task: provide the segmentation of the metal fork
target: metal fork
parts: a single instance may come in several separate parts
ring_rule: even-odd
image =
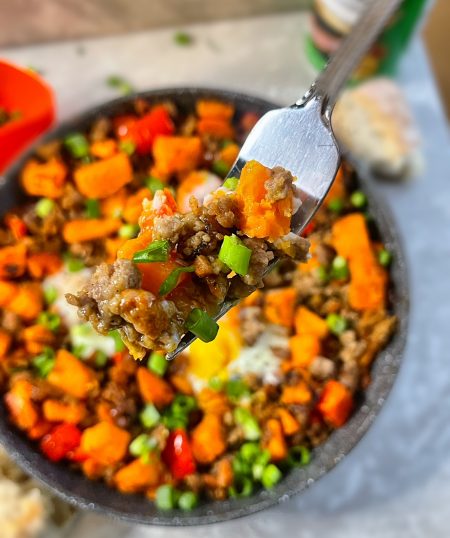
[[[298,234],[307,224],[320,206],[333,182],[340,162],[339,150],[331,128],[331,114],[339,93],[402,0],[372,0],[369,6],[305,95],[292,106],[273,110],[265,114],[257,123],[249,134],[234,164],[227,177],[239,177],[243,166],[250,160],[256,160],[268,167],[281,166],[292,173],[297,179],[295,183],[300,192],[302,204],[292,220],[292,231]],[[189,331],[182,339],[175,350],[165,357],[170,360],[192,343],[196,337]],[[239,301],[225,300],[215,318],[219,319]]]

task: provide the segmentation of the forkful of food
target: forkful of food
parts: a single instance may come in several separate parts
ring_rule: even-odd
[[[80,318],[92,323],[98,332],[105,334],[117,328],[134,358],[141,359],[151,350],[163,353],[171,360],[197,338],[207,342],[214,339],[218,331],[217,320],[241,300],[263,285],[263,278],[279,259],[288,258],[301,262],[307,259],[309,242],[299,235],[322,203],[336,175],[340,161],[339,151],[331,127],[330,118],[337,96],[360,61],[402,0],[377,0],[372,2],[355,27],[303,98],[290,107],[273,110],[263,116],[252,129],[222,186],[208,195],[201,204],[192,197],[189,212],[180,212],[170,190],[158,190],[152,200],[144,200],[138,237],[129,240],[120,248],[115,263],[99,265],[87,285],[76,295],[67,295],[68,301],[77,307]]]

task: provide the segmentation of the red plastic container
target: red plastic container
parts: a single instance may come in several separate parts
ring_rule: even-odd
[[[22,150],[26,148],[35,138],[51,126],[55,118],[55,104],[52,90],[38,75],[30,70],[15,66],[0,59],[0,106],[9,111],[20,111],[20,117],[0,127],[0,173],[4,170]]]

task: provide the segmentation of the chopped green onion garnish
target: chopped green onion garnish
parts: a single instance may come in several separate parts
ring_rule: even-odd
[[[333,334],[338,335],[342,334],[348,327],[348,323],[346,319],[340,315],[335,313],[332,313],[327,316],[326,321],[328,326],[330,330]]]
[[[236,454],[232,461],[233,474],[235,477],[240,476],[250,476],[252,471],[251,462],[244,460],[240,454]]]
[[[191,45],[193,42],[193,37],[189,34],[183,31],[179,31],[174,34],[174,40],[176,44],[182,46]]]
[[[131,84],[122,77],[116,75],[112,75],[107,78],[107,82],[108,86],[116,89],[124,95],[130,95],[134,90]]]
[[[344,208],[344,203],[342,199],[338,198],[334,198],[329,201],[327,206],[329,210],[335,213],[340,214]]]
[[[204,311],[199,308],[194,308],[190,313],[185,323],[185,327],[202,341],[209,342],[213,341],[217,335],[219,328],[218,324]]]
[[[153,177],[148,177],[144,182],[147,188],[154,194],[159,190],[160,190],[164,189],[165,185],[163,182],[158,179]]]
[[[151,428],[157,424],[160,421],[161,415],[153,404],[148,403],[144,408],[140,414],[139,417],[142,424],[145,428]]]
[[[309,449],[304,446],[296,446],[289,449],[288,462],[289,464],[295,467],[308,465],[307,464],[310,462],[311,456]]]
[[[235,498],[246,497],[250,496],[253,492],[254,486],[252,480],[248,477],[243,476],[239,476],[235,478],[234,483],[229,489],[229,493],[230,497]]]
[[[159,292],[160,295],[165,295],[171,292],[178,284],[179,278],[182,273],[195,272],[195,266],[188,266],[186,267],[179,267],[173,270],[169,275],[164,281],[160,287]]]
[[[267,464],[269,463],[271,456],[270,452],[268,450],[264,450],[253,462],[252,469],[252,475],[254,479],[260,481],[262,478],[263,472]]]
[[[216,376],[209,380],[208,384],[210,388],[216,391],[221,391],[223,388],[224,384],[223,380]]]
[[[37,320],[38,324],[39,324],[52,331],[55,332],[57,331],[61,324],[61,320],[60,316],[55,313],[46,311],[40,313]]]
[[[84,157],[89,156],[89,144],[86,138],[83,134],[79,133],[74,133],[67,136],[64,140],[64,144],[73,157],[80,159]]]
[[[222,177],[226,176],[230,169],[230,167],[225,161],[221,160],[216,160],[212,165],[212,171],[216,174]]]
[[[329,276],[327,270],[324,266],[319,266],[319,267],[315,269],[315,274],[318,280],[321,284],[326,284],[329,280]]]
[[[81,259],[74,257],[69,253],[64,256],[64,257],[67,268],[69,272],[77,272],[85,268],[85,264],[84,263]]]
[[[53,286],[47,286],[49,287],[45,287],[43,291],[44,299],[47,305],[50,305],[55,302],[58,297],[58,293],[57,289]]]
[[[173,486],[169,484],[166,484],[159,487],[156,491],[155,503],[157,507],[162,510],[169,510],[174,508],[176,503],[176,492]]]
[[[95,365],[100,368],[102,368],[107,364],[108,360],[108,356],[104,351],[98,350],[95,354]]]
[[[88,349],[86,345],[80,344],[78,344],[73,346],[71,351],[73,355],[74,355],[79,359],[83,359],[86,355],[87,349]]]
[[[40,377],[46,378],[53,368],[55,364],[55,353],[52,348],[46,347],[43,352],[32,359],[32,364],[36,369]]]
[[[144,433],[139,435],[130,443],[129,448],[129,452],[134,456],[139,457],[144,456],[156,448],[156,441],[147,434]]]
[[[349,275],[349,271],[346,259],[341,256],[336,256],[333,260],[331,270],[331,274],[332,278],[336,279],[341,280],[347,279]]]
[[[120,142],[119,143],[119,149],[123,152],[130,156],[135,153],[136,148],[136,144],[131,140],[124,140]]]
[[[225,236],[219,253],[219,259],[232,270],[242,276],[246,275],[249,267],[252,250],[246,247],[243,243],[235,234],[229,236]]]
[[[35,212],[38,217],[43,218],[47,217],[51,212],[55,206],[55,202],[51,199],[47,198],[42,198],[36,203],[35,208]]]
[[[178,428],[184,429],[187,427],[188,419],[187,415],[181,416],[174,416],[169,412],[168,414],[164,414],[162,418],[162,423],[170,430],[180,429]]]
[[[198,503],[198,496],[192,491],[188,491],[181,493],[179,498],[178,501],[178,507],[183,510],[188,511],[189,511],[196,507]]]
[[[139,225],[135,224],[126,224],[121,226],[118,232],[119,237],[125,239],[130,239],[135,238],[138,234],[140,229]]]
[[[113,330],[108,333],[108,335],[114,339],[115,346],[115,350],[116,352],[120,352],[124,351],[126,346],[123,342],[119,332],[117,331],[119,330]]]
[[[197,408],[197,404],[195,398],[191,396],[180,394],[178,394],[175,398],[171,406],[171,412],[173,416],[178,417],[182,417],[188,415],[192,411]]]
[[[367,202],[367,198],[365,194],[361,191],[357,191],[353,192],[350,198],[350,200],[352,204],[355,208],[363,208],[366,206]]]
[[[233,417],[234,416],[235,423],[241,426],[244,433],[244,438],[249,441],[253,441],[258,440],[261,436],[261,430],[257,421],[255,417],[247,409],[240,407],[234,409]]]
[[[269,464],[263,471],[261,481],[264,488],[269,489],[275,486],[279,482],[282,477],[282,473],[277,466],[273,464]]]
[[[243,460],[251,463],[261,452],[261,448],[259,444],[251,442],[245,442],[240,448],[240,454]]]
[[[169,257],[170,247],[169,241],[165,240],[159,240],[151,243],[146,249],[136,252],[133,256],[133,262],[138,263],[163,262],[168,261]]]
[[[249,396],[250,392],[249,388],[243,380],[239,378],[240,379],[232,379],[228,381],[225,386],[225,391],[227,395],[231,400],[236,401],[245,396]]]
[[[85,205],[85,211],[87,218],[91,218],[94,219],[99,217],[100,215],[100,205],[98,200],[94,199],[87,199]]]
[[[228,189],[233,191],[236,190],[237,187],[239,182],[239,178],[235,177],[229,177],[224,181],[223,186],[224,187]]]
[[[167,369],[169,364],[163,355],[159,353],[153,352],[150,356],[147,363],[147,367],[152,371],[156,373],[161,376],[163,376]]]
[[[384,267],[388,267],[392,261],[392,253],[385,249],[383,249],[379,251],[378,256],[378,260],[380,264]]]

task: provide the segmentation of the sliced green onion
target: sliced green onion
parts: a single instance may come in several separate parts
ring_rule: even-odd
[[[244,438],[249,441],[255,441],[261,438],[261,430],[257,421],[255,417],[247,409],[240,407],[234,409],[233,416],[236,424],[240,425],[242,429],[244,434]]]
[[[319,266],[319,267],[315,269],[315,274],[318,281],[322,284],[326,284],[329,280],[329,275],[327,269],[323,266]]]
[[[253,493],[254,485],[252,480],[248,477],[243,476],[239,476],[235,478],[234,483],[229,489],[229,493],[230,497],[235,498],[248,497]]]
[[[179,498],[178,501],[178,507],[183,510],[188,511],[189,511],[195,508],[198,504],[198,496],[192,491],[188,491],[181,493]]]
[[[250,476],[252,471],[251,463],[243,459],[241,455],[238,454],[233,458],[232,462],[233,474],[235,477],[240,476]]]
[[[108,356],[104,351],[98,350],[95,354],[95,365],[100,368],[104,368],[106,365],[108,361]]]
[[[232,379],[228,381],[225,386],[225,391],[228,397],[233,401],[237,401],[243,397],[248,396],[250,393],[249,387],[247,385],[242,379],[238,378],[239,379]]]
[[[83,360],[87,353],[88,349],[86,345],[81,344],[77,344],[73,346],[71,351],[73,355],[74,355],[79,359]]]
[[[391,264],[392,260],[392,253],[385,249],[383,249],[379,251],[378,256],[378,260],[381,266],[386,267],[387,267]]]
[[[146,249],[136,252],[133,256],[133,262],[138,263],[163,262],[168,261],[169,257],[170,247],[169,241],[165,240],[159,240],[151,243]]]
[[[64,144],[65,146],[73,157],[81,159],[81,158],[89,156],[89,144],[86,138],[83,134],[79,133],[74,133],[67,136],[64,140]]]
[[[359,209],[364,208],[367,204],[367,198],[365,194],[361,191],[354,191],[351,196],[350,199],[351,202],[354,207]]]
[[[98,200],[94,199],[88,199],[85,203],[85,213],[87,218],[89,218],[94,219],[99,217],[100,215],[100,205]]]
[[[239,182],[239,178],[235,177],[229,177],[224,181],[223,186],[224,187],[230,190],[235,191],[237,187]]]
[[[55,202],[51,199],[47,198],[42,198],[36,203],[35,208],[35,212],[38,217],[43,218],[47,217],[52,211],[53,210],[55,206]]]
[[[194,308],[190,313],[185,323],[185,327],[202,341],[209,342],[213,341],[217,335],[219,328],[218,324],[204,311],[199,308]]]
[[[55,333],[59,328],[61,324],[61,317],[55,313],[46,311],[40,313],[37,320],[38,324],[43,326]]]
[[[119,149],[123,152],[130,156],[135,153],[136,148],[136,144],[131,140],[124,140],[120,142],[119,143]]]
[[[216,391],[220,391],[223,389],[224,385],[224,383],[222,379],[219,378],[221,377],[215,376],[209,380],[208,384],[210,388]]]
[[[32,359],[32,364],[36,369],[40,377],[46,378],[53,369],[55,364],[55,353],[52,348],[46,347],[43,352]]]
[[[347,262],[345,258],[341,256],[336,256],[333,260],[331,270],[331,277],[335,279],[342,280],[347,279],[349,275],[349,271]]]
[[[156,441],[148,435],[144,433],[142,433],[135,438],[129,445],[129,451],[133,456],[138,457],[144,456],[156,448]]]
[[[332,333],[336,335],[340,335],[346,330],[348,326],[348,322],[344,317],[336,313],[332,313],[327,316],[326,321],[329,328]]]
[[[139,225],[135,224],[125,224],[120,227],[118,233],[119,237],[125,239],[130,239],[135,238],[138,234],[140,229]]]
[[[261,481],[264,488],[269,489],[275,486],[279,482],[282,477],[282,473],[277,466],[273,464],[269,464],[263,471]]]
[[[296,446],[289,449],[288,462],[291,466],[298,467],[306,466],[310,462],[311,456],[310,450],[304,446]]]
[[[178,428],[184,429],[187,427],[188,419],[187,415],[181,416],[175,416],[170,413],[163,415],[161,422],[170,430],[180,429]]]
[[[191,45],[193,42],[193,37],[188,33],[183,31],[179,31],[174,34],[174,40],[177,45],[184,46]]]
[[[175,398],[171,406],[171,412],[173,416],[178,417],[183,417],[187,415],[192,411],[197,408],[197,403],[194,397],[182,394],[178,394]]]
[[[222,177],[226,176],[230,169],[230,167],[225,161],[221,160],[216,160],[212,165],[212,171],[216,174]]]
[[[84,262],[80,259],[73,256],[69,253],[67,253],[64,257],[67,268],[69,272],[77,272],[85,268],[85,266]]]
[[[252,250],[245,246],[241,240],[234,234],[230,236],[225,236],[219,252],[219,259],[232,270],[244,277],[248,272]]]
[[[108,333],[109,336],[114,339],[115,349],[117,353],[124,351],[126,346],[123,342],[119,332],[116,328],[116,330],[113,330]]]
[[[132,94],[134,90],[131,84],[122,77],[117,75],[110,75],[106,81],[108,86],[117,90],[124,95]]]
[[[264,450],[260,455],[256,457],[252,465],[252,475],[255,480],[261,481],[264,469],[270,461],[271,455],[268,450]]]
[[[173,486],[169,484],[166,484],[159,487],[156,491],[155,504],[158,509],[165,510],[169,510],[174,508],[176,503],[176,494],[175,490]]]
[[[148,177],[144,182],[147,188],[154,194],[159,190],[160,190],[164,189],[165,185],[162,181],[154,177]]]
[[[53,286],[47,286],[49,287],[45,287],[43,291],[44,299],[47,305],[50,305],[54,303],[58,297],[58,293],[57,289]]]
[[[243,460],[248,462],[252,462],[261,452],[261,448],[258,443],[250,442],[245,442],[240,448],[239,452]]]
[[[148,403],[141,412],[139,416],[141,423],[145,428],[151,428],[157,424],[160,421],[161,415],[153,404]]]
[[[160,376],[163,376],[167,369],[169,364],[168,362],[162,354],[154,352],[152,352],[149,358],[147,363],[147,367],[152,371]]]
[[[344,201],[340,198],[333,198],[328,202],[327,206],[329,210],[337,214],[340,214],[344,208]]]
[[[171,292],[178,284],[179,278],[182,273],[187,273],[196,271],[194,266],[187,266],[185,267],[179,267],[173,270],[160,286],[159,293],[161,295],[165,295]]]

